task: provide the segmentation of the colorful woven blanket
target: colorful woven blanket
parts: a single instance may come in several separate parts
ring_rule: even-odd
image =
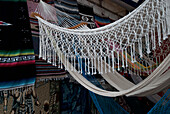
[[[0,77],[1,75],[0,84],[0,91],[3,90],[7,90],[24,87],[33,86],[33,85],[35,81],[35,59],[33,46],[30,28],[27,6],[26,0],[0,0],[0,20],[4,22],[7,22],[11,24],[10,26],[0,26]]]

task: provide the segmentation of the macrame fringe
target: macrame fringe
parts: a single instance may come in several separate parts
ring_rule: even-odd
[[[128,67],[128,66],[136,72],[136,74],[141,75],[141,72],[146,71],[148,73],[153,70],[153,68],[149,69],[140,68],[138,58],[139,53],[140,59],[144,58],[145,50],[148,55],[157,48],[156,46],[157,40],[160,47],[163,39],[164,41],[167,37],[166,32],[167,34],[167,22],[166,17],[167,15],[166,4],[165,0],[149,0],[148,3],[145,3],[145,8],[144,6],[139,9],[138,13],[131,14],[133,18],[126,16],[127,20],[125,19],[121,22],[115,26],[107,26],[102,29],[87,30],[80,31],[82,30],[75,30],[60,28],[47,22],[44,20],[37,17],[39,21],[40,33],[40,37],[39,44],[40,42],[39,53],[39,57],[41,57],[48,62],[53,64],[54,66],[58,66],[58,68],[62,68],[63,60],[62,62],[63,55],[66,61],[67,59],[72,65],[72,67],[68,66],[68,62],[64,61],[65,66],[65,70],[78,71],[78,73],[82,74],[82,70],[83,68],[82,64],[85,63],[85,74],[97,74],[97,72],[100,74],[108,73],[109,72],[114,72],[115,68],[119,71],[124,69]],[[57,56],[56,50],[61,50],[63,54]],[[128,58],[129,54],[131,56],[128,62]],[[112,66],[112,71],[110,69]]]
[[[0,92],[0,97],[4,97],[4,94],[13,94],[17,92],[21,92],[28,91],[31,89],[33,90],[34,89],[34,85],[24,85],[26,86],[18,87],[11,88],[9,89],[10,88],[6,89],[1,89]]]

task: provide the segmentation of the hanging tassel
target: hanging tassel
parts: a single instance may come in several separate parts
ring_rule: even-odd
[[[76,73],[76,56],[74,56],[74,70]]]
[[[67,70],[70,70],[69,67],[68,63],[69,65],[69,56],[68,54],[66,60],[67,58]]]
[[[43,48],[44,46],[43,53],[43,59],[46,60],[46,45],[44,43],[44,45]]]
[[[47,63],[49,63],[49,54],[50,56],[49,51],[49,46],[47,49]]]
[[[97,68],[96,63],[97,59],[96,61],[96,57],[95,55],[94,62],[94,67],[95,65],[94,69],[94,71],[95,69],[94,74],[97,74]]]
[[[62,52],[60,58],[61,56],[61,69],[63,69],[63,63],[62,56]]]
[[[136,55],[135,48],[135,43],[134,41],[133,48],[133,52],[134,62],[136,62],[136,56],[135,53]]]
[[[133,58],[132,48],[132,44],[130,47],[131,49],[131,62],[134,63]]]
[[[98,56],[98,70],[99,74],[101,74],[100,69],[100,61]]]
[[[126,69],[128,67],[127,58],[127,48],[125,48],[125,52],[126,60]]]
[[[82,66],[83,62],[83,58],[81,56],[81,75],[83,72],[83,67],[82,69],[83,64]]]
[[[158,43],[160,47],[161,45],[161,33],[160,24],[157,25],[158,31]]]
[[[74,69],[74,64],[73,59],[74,61],[74,56],[72,54],[71,58],[71,62],[72,66],[71,67],[71,71],[75,70]]]
[[[50,51],[49,62],[50,63],[51,63],[52,55],[52,48],[51,46]]]
[[[124,68],[125,67],[124,64],[124,59],[123,48],[122,51],[122,67]]]
[[[85,59],[85,76],[87,73],[87,69],[86,66],[87,68],[86,63],[86,57]]]
[[[58,57],[58,68],[61,68],[61,54],[59,52]]]
[[[94,46],[94,70],[95,70],[94,74],[98,73],[97,72],[97,67],[96,60],[97,62],[96,57],[96,50]]]
[[[166,40],[168,38],[166,34],[166,29],[165,25],[166,27],[165,23],[165,19],[164,19],[161,24],[162,26],[163,36],[163,40]]]
[[[149,43],[149,34],[146,34],[145,36],[145,40],[147,52],[147,54],[151,53]]]
[[[101,57],[101,74],[103,74],[103,67],[102,56]]]
[[[107,65],[106,57],[104,57],[105,65],[105,73],[107,73],[107,69],[106,65]]]
[[[119,51],[117,51],[117,55],[118,63],[118,71],[120,71],[119,60]]]
[[[154,40],[153,36],[154,38],[153,31],[152,29],[151,31],[151,35],[152,47],[152,51],[154,47]]]
[[[54,62],[54,49],[52,51],[53,53],[52,62],[53,67],[55,63],[54,64],[55,60]]]
[[[158,41],[160,47],[161,45],[161,33],[160,22],[157,22],[157,27],[158,37]],[[160,19],[160,13],[157,9],[158,19],[159,21]]]
[[[109,73],[110,71],[110,59],[109,54],[110,56],[109,51],[109,47],[107,45],[107,53],[108,57],[107,55],[108,59],[107,57],[108,61],[108,66],[109,64],[108,68],[109,66],[108,71]],[[110,35],[109,37],[109,42],[110,40]],[[107,71],[106,70],[106,72],[107,72]]]
[[[111,51],[112,55],[112,70],[114,73],[114,51]]]
[[[67,70],[67,63],[66,54],[64,55],[65,59],[65,70]]]
[[[90,61],[88,57],[88,75],[90,75]]]
[[[56,51],[54,51],[55,55],[54,55],[55,59],[54,57],[55,61],[54,67],[55,66],[57,66],[57,58],[56,54],[57,55]]]
[[[78,56],[78,73],[80,73],[80,58]]]
[[[108,55],[108,72],[111,72],[110,67],[111,66],[110,61],[110,55]]]
[[[43,53],[42,48],[43,50],[42,43],[42,35],[40,33],[39,40],[39,58],[43,57],[42,56],[42,51]]]
[[[93,58],[91,58],[92,66],[91,65],[92,71],[92,73],[91,73],[93,76]]]
[[[141,58],[143,57],[142,48],[142,41],[141,37],[138,41],[138,46],[139,54]]]

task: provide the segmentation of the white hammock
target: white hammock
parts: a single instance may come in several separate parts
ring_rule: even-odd
[[[125,53],[130,52],[131,56],[131,61],[136,63],[136,52],[137,48],[141,58],[143,55],[143,49],[144,45],[146,48],[146,52],[149,54],[151,51],[156,49],[156,44],[157,39],[160,47],[161,46],[161,42],[167,38],[168,30],[169,30],[167,18],[169,18],[168,13],[167,4],[166,0],[146,0],[144,3],[132,12],[123,18],[113,23],[100,28],[88,30],[77,30],[69,29],[57,26],[46,21],[38,17],[40,29],[40,54],[39,56],[46,60],[47,59],[55,65],[62,63],[61,59],[59,60],[57,64],[55,59],[56,55],[56,46],[61,50],[64,55],[66,59],[71,59],[71,63],[75,68],[75,59],[77,55],[79,55],[78,59],[80,63],[84,58],[87,67],[85,72],[92,75],[97,73],[95,69],[97,69],[99,74],[110,72],[115,70],[115,63],[118,67],[118,71],[122,67],[128,67],[127,60],[127,54],[125,57],[121,56]],[[102,61],[106,62],[107,60],[108,64],[113,69],[111,70],[104,65],[103,67]],[[69,69],[70,67],[66,64],[66,70],[70,70],[73,71],[73,68]],[[83,67],[79,66],[78,71],[80,73],[82,73],[81,68]],[[55,45],[51,45],[55,41],[56,43]],[[54,59],[50,60],[52,55]],[[98,61],[98,70],[96,65]],[[63,57],[59,55],[59,59]],[[117,61],[114,59],[117,58]],[[102,68],[105,67],[105,69]]]
[[[162,25],[166,25],[166,13],[165,0],[162,1],[148,0],[137,9],[130,14],[134,15],[129,15],[118,21],[119,25],[115,25],[115,23],[109,25],[102,28],[90,30],[71,30],[59,27],[52,24],[38,17],[39,22],[40,26],[40,57],[42,57],[55,65],[58,64],[62,67],[62,63],[71,75],[82,85],[89,90],[97,94],[105,96],[113,97],[122,95],[133,96],[147,96],[158,92],[165,88],[170,86],[170,71],[165,71],[168,69],[170,62],[170,55],[166,58],[158,68],[147,78],[139,84],[135,85],[123,77],[116,71],[112,73],[111,70],[115,71],[114,70],[115,59],[114,58],[116,54],[118,60],[119,58],[119,54],[123,54],[125,50],[125,54],[129,47],[131,52],[132,61],[135,62],[135,49],[137,44],[139,51],[142,57],[142,42],[146,42],[147,50],[148,54],[151,51],[150,48],[155,49],[154,44],[156,39],[154,34],[158,33],[160,34],[166,34],[168,28],[167,28]],[[121,92],[114,92],[103,90],[97,87],[88,81],[80,74],[78,74],[82,72],[82,66],[79,65],[78,72],[75,67],[75,57],[79,55],[78,62],[82,63],[83,58],[85,59],[85,63],[88,67],[84,70],[88,73],[96,74],[96,70],[93,70],[93,67],[99,71],[104,79],[111,85],[119,90]],[[127,65],[127,57],[124,59],[122,56],[122,67]],[[166,38],[165,35],[162,39],[161,35],[158,38],[160,45],[162,40]],[[147,16],[143,19],[139,18],[140,12],[142,16]],[[59,63],[56,63],[56,56],[60,57],[59,58]],[[149,14],[155,15],[152,19],[148,16]],[[139,30],[139,26],[144,31],[142,32]],[[145,24],[148,19],[149,25]],[[119,65],[119,59],[116,63]],[[109,59],[107,64],[106,59]],[[162,6],[164,10],[161,10]],[[162,27],[160,30],[160,24]],[[159,22],[159,17],[161,19]],[[150,35],[152,37],[147,37]],[[152,21],[155,20],[155,23]],[[160,14],[160,16],[156,14]],[[129,31],[132,30],[133,32]]]
[[[99,95],[110,97],[123,96],[121,95],[132,96],[146,96],[155,94],[170,86],[170,70],[166,70],[169,68],[170,62],[170,53],[166,58],[156,70],[149,76],[143,81],[136,85],[133,84],[123,77],[117,72],[110,73],[104,74],[102,75],[105,80],[114,87],[117,88],[118,88],[119,92],[103,90],[103,89],[97,87],[90,82],[80,74],[78,73],[76,69],[74,70],[76,71],[71,71],[72,67],[73,67],[70,62],[66,59],[65,58],[61,51],[57,49],[59,49],[60,48],[56,47],[56,53],[62,57],[61,60],[62,61],[63,61],[64,66],[70,67],[69,69],[68,67],[68,71],[74,78],[77,81],[83,86],[87,89]]]

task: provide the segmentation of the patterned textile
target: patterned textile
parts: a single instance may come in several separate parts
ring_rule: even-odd
[[[90,109],[88,109],[89,107],[89,102],[87,98],[88,94],[87,89],[86,89],[80,85],[78,84],[73,83],[69,83],[69,80],[63,80],[61,83],[61,93],[63,93],[61,97],[61,104],[60,102],[61,109],[60,107],[61,114],[88,114],[90,113]]]
[[[8,26],[12,24],[9,23],[5,23],[7,22],[0,21],[0,26]]]
[[[36,57],[36,75],[38,80],[42,81],[48,79],[54,79],[58,80],[62,79],[67,78],[67,75],[65,70],[60,68],[57,67],[59,66],[54,66],[50,63],[48,63],[45,61],[41,59],[38,59],[38,57]]]
[[[34,84],[35,80],[35,59],[30,29],[30,25],[28,15],[26,0],[0,0],[0,20],[11,24],[13,25],[7,26],[0,26],[1,31],[0,32],[0,73],[1,77],[0,84],[0,90],[18,88],[25,86],[31,86]]]
[[[78,20],[80,19],[78,7],[77,1],[75,0],[55,0],[54,3],[55,7],[61,11],[66,13],[70,16],[73,17]]]
[[[67,77],[66,72],[64,69],[61,69],[56,66],[56,67],[51,64],[46,61],[43,60],[38,58],[39,50],[39,31],[38,20],[34,18],[30,17],[30,21],[32,37],[33,41],[34,51],[36,55],[35,59],[36,63],[35,61],[36,67],[36,75],[37,81],[43,81],[47,79],[57,79],[55,80],[63,79]],[[37,4],[37,2],[35,1],[27,1],[29,14],[31,14],[31,12],[34,12],[36,8]],[[51,0],[46,1],[48,2]]]
[[[91,28],[96,28],[95,22],[94,21],[94,17],[93,8],[87,7],[89,6],[84,6],[80,4],[78,4],[78,7],[80,16],[80,20],[84,22],[87,22],[88,23],[88,27]]]
[[[35,11],[38,4],[39,0],[27,0],[28,9],[29,15],[30,17],[32,11],[33,13]]]
[[[132,7],[136,7],[135,8],[139,6],[144,0],[120,0],[132,6]]]
[[[104,26],[111,23],[111,20],[107,18],[99,17],[101,16],[94,15],[94,18],[95,22],[100,26],[98,27]]]
[[[50,81],[50,103],[49,101],[50,107],[50,112],[53,114],[60,114],[60,81]]]

